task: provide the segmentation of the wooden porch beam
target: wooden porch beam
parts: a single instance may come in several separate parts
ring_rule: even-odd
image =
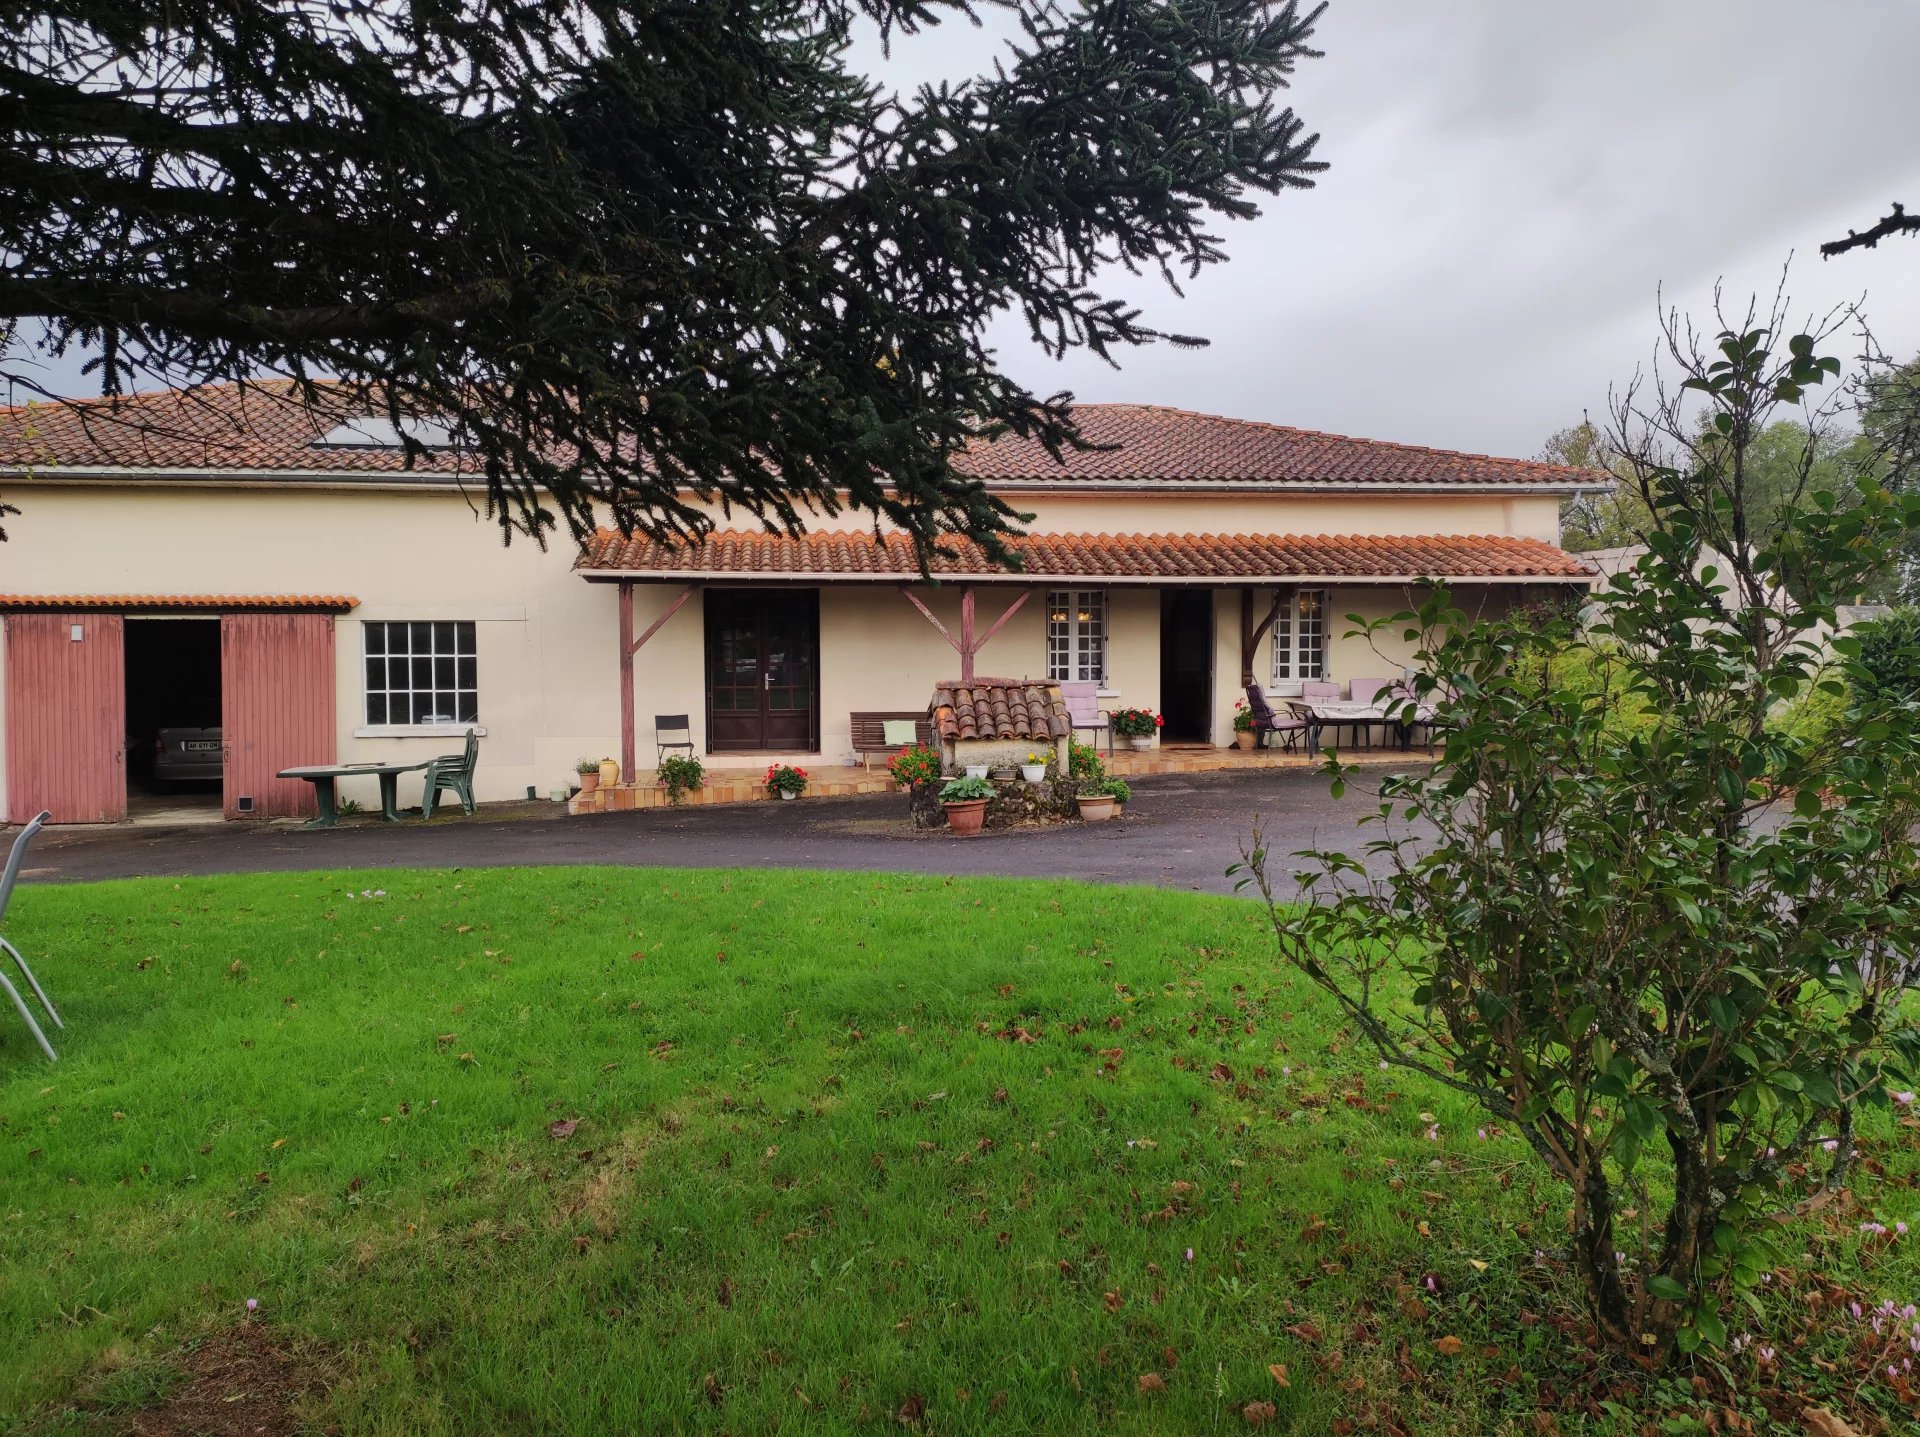
[[[637,759],[635,725],[634,656],[693,595],[700,587],[698,583],[690,583],[638,639],[634,639],[633,580],[621,580],[618,585],[619,673],[621,707],[622,777],[632,783]]]
[[[1029,587],[1013,600],[1008,607],[980,638],[976,649],[983,648],[991,641],[1022,606],[1037,592],[1037,588]]]
[[[922,615],[957,652],[961,650],[961,643],[917,596],[906,585],[898,585],[896,590],[919,611]]]
[[[1282,596],[1279,591],[1275,591],[1273,602],[1268,614],[1256,627],[1253,622],[1253,589],[1242,589],[1242,686],[1249,686],[1256,682],[1254,663],[1258,645],[1277,622]]]

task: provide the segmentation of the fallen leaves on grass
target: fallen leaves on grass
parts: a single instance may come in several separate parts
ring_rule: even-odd
[[[1240,1410],[1247,1425],[1256,1426],[1264,1425],[1275,1420],[1277,1416],[1277,1405],[1270,1401],[1250,1401]]]
[[[1435,1340],[1434,1345],[1436,1352],[1443,1356],[1452,1357],[1460,1355],[1464,1347],[1462,1339],[1454,1335],[1446,1335]]]
[[[1283,1363],[1271,1363],[1267,1369],[1278,1387],[1285,1388],[1290,1387],[1287,1365]]]
[[[551,1121],[548,1127],[549,1136],[556,1140],[564,1140],[571,1137],[579,1125],[579,1119],[568,1118]]]
[[[1138,1389],[1143,1395],[1155,1393],[1165,1390],[1166,1384],[1164,1380],[1159,1374],[1150,1372],[1139,1376],[1137,1380]]]

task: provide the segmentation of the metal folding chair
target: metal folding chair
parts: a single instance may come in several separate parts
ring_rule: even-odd
[[[8,905],[31,839],[51,818],[50,811],[43,810],[27,824],[13,844],[0,880],[0,922],[4,921]],[[0,934],[0,946],[11,956],[32,992],[55,1026],[64,1029],[64,1023],[18,948]],[[57,1056],[21,994],[4,972],[0,970],[0,989],[4,990],[49,1061],[57,1061]]]
[[[663,762],[670,750],[684,750],[688,757],[694,756],[695,749],[690,732],[689,715],[683,713],[675,715],[655,715],[655,723],[657,750],[657,762]],[[669,737],[676,734],[680,737]]]

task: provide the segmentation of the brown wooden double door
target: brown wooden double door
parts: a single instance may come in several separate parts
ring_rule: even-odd
[[[819,646],[818,593],[812,590],[706,590],[705,597],[708,749],[714,753],[749,751],[817,752],[819,748],[818,654]]]

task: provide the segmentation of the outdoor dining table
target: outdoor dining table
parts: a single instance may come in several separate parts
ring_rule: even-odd
[[[339,817],[335,783],[339,778],[372,775],[379,779],[382,818],[391,823],[403,821],[397,807],[397,779],[400,774],[426,769],[428,761],[412,763],[389,763],[371,762],[331,765],[298,766],[279,771],[279,778],[306,780],[313,785],[320,812],[316,818],[308,822],[307,827],[335,826]]]
[[[1406,714],[1406,699],[1390,698],[1382,701],[1362,702],[1334,700],[1290,700],[1290,707],[1308,723],[1308,750],[1310,754],[1318,751],[1321,727],[1371,724],[1392,725],[1402,749],[1411,749],[1411,729],[1417,724],[1431,724],[1435,714],[1431,705],[1418,704],[1410,718]]]

